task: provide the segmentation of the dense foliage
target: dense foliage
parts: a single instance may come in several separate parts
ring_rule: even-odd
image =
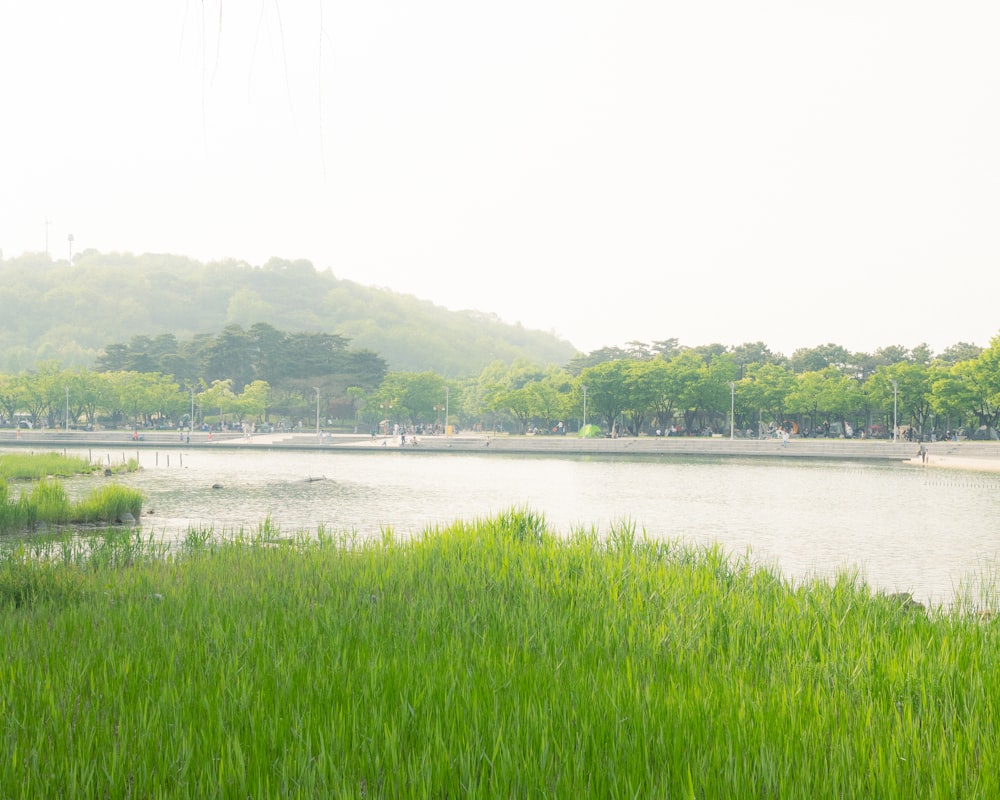
[[[259,374],[275,375],[276,387],[258,377],[241,387],[230,377],[184,384],[161,372],[66,370],[51,362],[32,372],[0,376],[0,416],[9,422],[24,414],[33,423],[83,425],[187,426],[191,422],[245,421],[320,420],[361,430],[400,426],[439,429],[444,425],[508,432],[574,432],[587,421],[620,434],[728,432],[731,419],[737,435],[757,435],[775,426],[793,426],[802,435],[890,437],[895,422],[898,435],[919,436],[954,434],[991,437],[1000,420],[1000,336],[986,350],[966,346],[933,357],[925,348],[887,348],[873,356],[848,353],[832,346],[796,352],[790,359],[768,354],[762,346],[605,350],[572,360],[565,368],[523,361],[491,363],[475,377],[447,380],[435,371],[379,373],[377,356],[342,351],[338,340],[327,335],[286,334],[258,324],[247,331],[234,326],[218,338],[241,343],[244,355],[235,359],[243,382]],[[290,377],[281,362],[288,360],[286,343],[299,347],[313,341],[322,357],[304,356],[293,368],[309,367],[317,373],[306,378]],[[107,354],[105,366],[141,366],[155,348],[138,348],[135,342]],[[274,351],[252,343],[264,330],[274,338]],[[205,337],[203,353],[213,354],[212,337]],[[267,374],[268,353],[274,353],[275,371]],[[194,364],[226,363],[210,357]],[[151,366],[169,366],[162,358]]]
[[[676,542],[648,540],[623,524],[603,539],[584,529],[559,538],[531,511],[515,511],[411,538],[284,537],[268,525],[228,540],[193,529],[179,551],[166,551],[136,534],[110,532],[85,542],[0,551],[0,708],[4,725],[0,797],[629,797],[994,797],[999,794],[1000,685],[989,679],[1000,653],[997,624],[967,608],[926,612],[903,598],[878,595],[852,576],[794,586],[754,564]]]
[[[891,436],[894,421],[900,435],[942,435],[962,429],[966,436],[990,436],[1000,420],[1000,335],[985,350],[962,344],[934,357],[926,347],[881,349],[874,354],[853,354],[833,345],[796,351],[790,359],[773,354],[760,342],[738,346],[680,347],[675,340],[644,346],[634,342],[628,350],[609,348],[573,359],[564,370],[525,363],[491,364],[477,378],[450,383],[452,420],[469,426],[518,431],[557,432],[561,420],[570,431],[585,421],[622,434],[649,434],[670,429],[680,433],[728,432],[732,420],[738,435],[756,436],[774,426],[793,426],[800,434]],[[420,376],[391,373],[373,400],[384,407],[403,408],[402,420],[435,420],[428,400],[417,410],[398,399],[409,396],[400,387]],[[444,390],[438,389],[430,400],[438,403]]]
[[[109,343],[129,343],[135,335],[154,339],[168,334],[183,342],[204,335],[215,336],[229,325],[249,327],[261,322],[294,333],[323,333],[346,339],[354,350],[375,352],[394,369],[432,369],[446,375],[474,375],[493,357],[508,361],[520,358],[562,364],[576,352],[570,344],[546,333],[504,323],[494,316],[474,311],[451,311],[413,297],[336,278],[330,271],[315,269],[309,261],[272,259],[260,267],[240,262],[202,263],[179,256],[156,254],[103,254],[89,249],[75,256],[72,265],[37,253],[0,261],[0,370],[16,373],[52,359],[68,367],[90,367]],[[173,367],[159,370],[180,377]]]

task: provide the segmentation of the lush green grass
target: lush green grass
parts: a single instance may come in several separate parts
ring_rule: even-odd
[[[136,534],[108,532],[92,541],[10,546],[0,560],[0,797],[619,797],[941,798],[999,796],[1000,636],[996,627],[960,610],[928,614],[872,592],[855,578],[792,587],[772,572],[714,550],[646,540],[626,523],[603,539],[585,530],[559,540],[528,510],[402,539],[389,530],[376,542],[333,536],[281,538],[269,523],[236,537],[195,530],[171,553]]]
[[[130,458],[118,464],[105,466],[91,463],[87,458],[63,455],[53,452],[46,453],[22,453],[0,454],[0,479],[35,480],[48,477],[68,477],[78,475],[86,475],[102,471],[109,470],[114,473],[133,472],[139,469],[138,459]]]
[[[83,474],[90,474],[100,469],[86,458],[65,456],[57,453],[15,453],[0,455],[0,478],[11,479],[36,479],[48,477],[66,477]]]
[[[102,523],[113,523],[126,520],[129,513],[135,519],[139,518],[144,497],[140,491],[115,484],[108,484],[96,489],[81,501],[74,503],[70,501],[62,484],[57,481],[43,479],[13,499],[6,481],[0,477],[0,533],[32,531],[39,523],[51,525]]]

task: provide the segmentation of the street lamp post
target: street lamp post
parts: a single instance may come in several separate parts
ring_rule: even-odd
[[[587,386],[582,384],[583,402],[583,427],[586,428],[587,424]]]
[[[729,385],[731,389],[731,403],[730,426],[730,440],[732,441],[734,437],[734,417],[735,395],[735,382],[731,381],[730,380]]]
[[[446,435],[448,434],[449,430],[449,387],[445,386],[446,401],[445,406],[445,418],[444,422]]]
[[[894,390],[894,402],[893,425],[893,437],[892,439],[893,443],[897,443],[897,434],[898,428],[897,421],[898,399],[898,383],[895,379],[890,380]]]
[[[66,399],[65,410],[65,424],[64,431],[68,432],[69,428],[68,426],[69,414],[69,387],[65,385],[65,395]]]

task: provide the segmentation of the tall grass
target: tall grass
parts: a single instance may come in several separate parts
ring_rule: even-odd
[[[538,514],[517,510],[403,539],[388,531],[372,542],[352,536],[284,537],[270,523],[224,541],[205,531],[192,531],[177,552],[156,552],[152,541],[131,536],[128,558],[102,559],[100,547],[63,541],[33,552],[23,542],[0,552],[0,730],[6,757],[0,763],[0,797],[72,796],[229,797],[992,797],[1000,795],[1000,686],[994,678],[1000,647],[997,628],[966,614],[906,608],[847,574],[832,583],[789,584],[774,572],[714,549],[651,540],[627,522],[603,538],[593,529],[555,537]]]
[[[95,490],[77,504],[70,501],[61,482],[43,479],[14,499],[10,495],[7,482],[0,478],[0,533],[31,531],[41,522],[49,525],[82,524],[100,522],[113,524],[133,521],[139,518],[144,497],[140,491],[114,484],[105,485]]]

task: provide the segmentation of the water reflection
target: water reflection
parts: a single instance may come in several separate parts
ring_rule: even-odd
[[[253,528],[268,517],[285,532],[319,527],[374,536],[385,526],[407,536],[431,526],[489,515],[516,505],[543,512],[552,529],[564,533],[583,526],[606,532],[610,526],[628,519],[655,538],[679,537],[698,543],[720,542],[730,552],[751,552],[756,559],[777,565],[787,577],[828,576],[852,566],[875,586],[941,602],[950,598],[958,582],[980,573],[983,562],[995,559],[1000,548],[1000,478],[980,474],[952,473],[881,464],[747,459],[635,460],[428,453],[362,453],[205,450],[165,453],[139,451],[142,472],[118,479],[145,491],[152,514],[144,519],[144,527],[168,538],[181,536],[189,525],[212,525],[217,531]]]

